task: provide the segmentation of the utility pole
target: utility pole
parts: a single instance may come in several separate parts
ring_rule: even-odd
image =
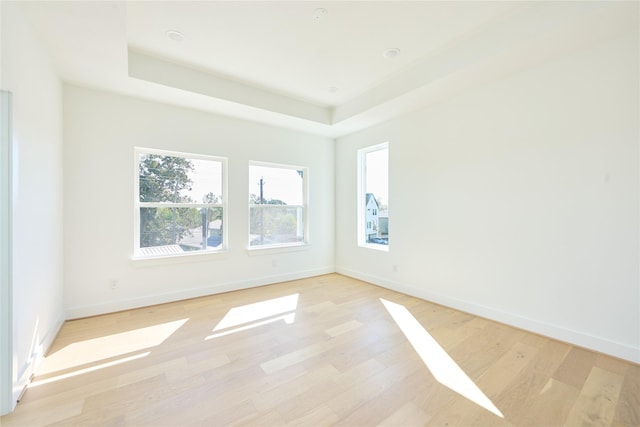
[[[259,182],[260,190],[260,204],[264,204],[263,191],[263,187],[265,183],[264,182],[263,177],[261,177]]]
[[[172,208],[173,226],[173,243],[176,244],[178,243],[177,221],[176,212],[176,208],[174,207]],[[176,176],[176,180],[174,188],[174,198],[173,202],[177,204],[178,196],[178,190],[180,183],[180,178]]]
[[[264,244],[264,207],[259,208],[261,212],[260,227],[260,237],[261,245]],[[261,177],[259,182],[260,190],[260,204],[262,205],[264,204],[263,187],[265,183],[264,182],[263,177]]]
[[[202,232],[202,249],[206,251],[208,244],[207,240],[208,236],[208,224],[209,222],[207,216],[208,218],[208,207],[202,207],[201,210]]]

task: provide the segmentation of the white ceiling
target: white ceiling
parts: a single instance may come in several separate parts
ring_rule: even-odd
[[[404,3],[380,2],[363,3],[343,2],[183,2],[163,3],[138,2],[127,4],[127,34],[130,47],[223,76],[242,83],[267,89],[322,106],[336,106],[364,92],[390,77],[396,72],[458,38],[512,7],[509,3],[458,3],[412,2]],[[177,29],[186,36],[183,43],[172,42],[164,33],[169,29]],[[382,52],[388,48],[401,48],[401,54],[394,60],[385,59]],[[321,6],[328,12],[324,19],[314,20],[314,11]],[[330,86],[339,88],[335,94],[327,91]]]
[[[334,137],[340,136],[436,102],[469,87],[523,69],[598,40],[615,35],[635,22],[624,3],[588,2],[530,2],[328,1],[249,2],[243,1],[161,1],[115,2],[70,1],[20,3],[65,82]],[[185,38],[180,43],[167,37],[167,30],[181,31]],[[383,57],[384,49],[399,48],[401,54],[391,60]],[[313,19],[318,7],[328,11],[323,19]]]

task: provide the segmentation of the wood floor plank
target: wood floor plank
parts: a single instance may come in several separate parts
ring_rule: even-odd
[[[559,381],[572,386],[578,389],[581,389],[597,359],[597,355],[593,352],[581,348],[573,347],[553,375],[553,378]]]
[[[155,390],[162,389],[167,383],[165,374],[159,374],[155,376],[147,378],[138,382],[128,384],[112,388],[101,393],[95,394],[86,398],[83,405],[83,412],[104,411],[111,413],[124,413],[126,406],[133,404],[138,404],[139,399],[151,390]],[[160,400],[163,396],[157,392],[153,394],[156,400]]]
[[[338,274],[331,274],[66,322],[32,383],[14,413],[0,418],[2,427],[79,426],[315,426],[481,426],[530,427],[573,425],[602,425],[620,427],[640,426],[640,367],[635,365],[399,293]],[[447,382],[447,372],[433,372],[421,357],[381,300],[400,305],[443,350],[435,352],[450,358],[505,417],[500,417]],[[276,309],[256,319],[254,307],[269,307],[269,300],[296,295],[298,304],[285,313]]]
[[[580,426],[611,426],[624,377],[618,374],[613,373],[594,366],[586,380],[579,397],[570,414],[566,423],[567,427]]]
[[[378,424],[382,420],[387,420],[395,413],[409,403],[411,404],[409,408],[415,408],[416,406],[413,400],[419,393],[423,392],[430,382],[429,374],[425,368],[418,363],[415,364],[416,369],[413,374],[390,382],[388,386],[379,394],[375,397],[365,402],[348,416],[341,419],[336,425],[345,426],[352,426],[357,424],[371,426]],[[424,411],[420,410],[412,413],[412,421],[416,426],[416,422],[423,424],[427,422],[430,418]],[[409,414],[405,411],[401,415],[406,418]]]
[[[538,337],[534,340],[524,340],[530,344],[537,343],[539,347],[535,347],[538,351],[532,362],[525,367],[504,389],[496,398],[495,402],[507,419],[521,419],[526,412],[530,410],[531,403],[539,395],[551,376],[557,369],[570,349],[569,345],[545,338]]]
[[[325,404],[320,405],[312,411],[307,412],[306,414],[286,423],[286,426],[298,426],[302,427],[309,426],[321,426],[334,425],[340,418]],[[277,423],[273,425],[278,425],[281,423]]]
[[[278,410],[282,415],[283,422],[293,422],[298,419],[302,419],[317,408],[322,406],[326,406],[326,402],[338,394],[351,390],[354,384],[358,384],[363,382],[369,377],[384,370],[385,366],[373,359],[370,359],[360,365],[356,366],[349,370],[330,377],[325,377],[300,394],[294,399],[284,401],[278,406]],[[336,414],[332,409],[331,414]]]
[[[555,426],[563,426],[579,394],[579,390],[572,386],[556,380],[553,378],[549,378],[542,390],[533,398],[527,402],[527,407],[522,409],[521,415],[514,419],[518,420],[517,424],[526,427]]]
[[[640,426],[640,366],[636,366],[630,365],[625,372],[625,377],[621,392],[615,412],[614,417],[614,424],[620,426],[629,427]]]
[[[238,427],[263,426],[275,426],[284,425],[283,423],[281,414],[276,410],[272,410],[265,412],[259,412],[242,417],[240,417],[236,420],[229,424]]]
[[[261,364],[260,367],[264,370],[266,374],[271,374],[287,367],[301,362],[312,357],[325,350],[326,346],[322,343],[317,343],[289,353],[268,361]]]
[[[491,408],[485,407],[486,411],[482,411],[476,416],[470,415],[460,420],[461,425],[509,425],[504,415],[504,410],[497,398],[507,387],[511,385],[521,372],[532,363],[539,350],[537,348],[524,344],[520,342],[516,342],[511,349],[502,356],[483,373],[476,383],[479,388],[496,407],[500,412],[498,420],[495,413],[490,412]]]
[[[412,401],[409,401],[375,426],[380,427],[396,427],[419,426],[423,425],[430,420],[430,416],[426,413]]]
[[[4,427],[11,426],[43,426],[59,422],[66,422],[66,420],[76,417],[82,414],[83,403],[82,399],[69,399],[65,401],[54,405],[47,406],[46,410],[41,408],[36,409],[31,407],[25,406],[17,408],[13,413],[0,417],[0,425]]]
[[[325,331],[329,336],[334,337],[360,327],[364,325],[362,323],[356,320],[351,320],[341,324],[325,330]]]
[[[524,344],[520,342],[516,342],[513,346],[484,372],[478,379],[476,383],[485,394],[492,397],[498,396],[503,390],[511,384],[514,380],[528,365],[532,363],[539,350],[537,348]]]
[[[487,411],[487,409],[468,399],[463,396],[457,394],[435,414],[426,425],[430,427],[465,426],[469,426],[474,425],[475,420],[481,419],[485,414],[488,420],[486,425],[495,426],[509,426],[509,424],[502,418]]]
[[[395,381],[401,381],[405,378],[414,373],[417,368],[411,365],[399,364],[384,369],[374,375],[370,376],[359,383],[355,383],[347,390],[334,396],[325,403],[342,419],[347,417],[361,406],[381,393]]]
[[[305,371],[300,375],[271,389],[266,390],[252,398],[253,405],[260,411],[267,411],[278,406],[283,401],[297,400],[299,395],[303,394],[317,383],[323,381],[324,379],[338,374],[338,371],[331,365],[321,365]]]
[[[251,401],[246,400],[234,405],[224,408],[224,410],[218,411],[213,414],[209,414],[209,411],[204,411],[202,416],[193,416],[196,420],[189,424],[185,423],[185,417],[178,415],[175,419],[176,425],[186,425],[194,427],[200,427],[223,426],[232,424],[235,420],[253,415],[257,413],[256,409],[253,405]]]

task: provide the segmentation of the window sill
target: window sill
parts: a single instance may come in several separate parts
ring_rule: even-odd
[[[274,245],[254,247],[248,247],[246,250],[249,255],[266,255],[276,253],[283,253],[290,252],[305,251],[309,249],[310,243],[295,243],[297,244],[283,245]]]
[[[182,263],[199,262],[209,260],[213,257],[221,257],[228,254],[228,250],[217,250],[213,251],[200,251],[196,253],[188,253],[178,254],[162,255],[146,256],[132,255],[130,259],[136,267],[142,267],[159,265],[178,264]]]
[[[374,244],[360,244],[359,247],[369,249],[371,249],[384,252],[389,252],[389,247],[388,245]]]

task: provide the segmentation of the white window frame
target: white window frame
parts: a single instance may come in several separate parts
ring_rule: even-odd
[[[166,258],[192,257],[211,254],[226,252],[228,247],[228,235],[227,168],[227,158],[223,157],[199,154],[180,152],[139,147],[134,147],[134,250],[132,259],[136,260]],[[141,154],[151,154],[156,155],[221,162],[221,189],[222,193],[221,198],[221,203],[177,203],[155,202],[140,202],[139,164]],[[222,208],[222,238],[220,248],[185,252],[173,254],[153,255],[142,254],[140,246],[140,208],[170,208],[174,207],[179,208]]]
[[[367,222],[366,213],[366,196],[367,192],[366,183],[366,155],[373,152],[386,149],[389,153],[389,142],[378,144],[362,148],[357,151],[357,239],[358,246],[376,250],[389,251],[389,245],[373,243],[368,243],[366,237]],[[387,174],[387,180],[389,179],[388,172]]]
[[[249,161],[249,165],[247,169],[248,176],[250,176],[250,170],[251,166],[255,166],[294,170],[298,171],[303,170],[302,185],[302,205],[284,205],[288,208],[302,208],[302,218],[303,224],[302,228],[303,234],[303,238],[301,242],[284,243],[255,245],[251,246],[251,208],[281,208],[284,206],[280,205],[254,204],[248,203],[248,207],[247,216],[248,220],[247,225],[247,251],[262,251],[270,249],[287,248],[294,248],[309,245],[309,234],[308,213],[309,201],[308,196],[309,168],[305,166],[299,166],[258,161]],[[250,192],[248,188],[247,198],[250,202]]]

